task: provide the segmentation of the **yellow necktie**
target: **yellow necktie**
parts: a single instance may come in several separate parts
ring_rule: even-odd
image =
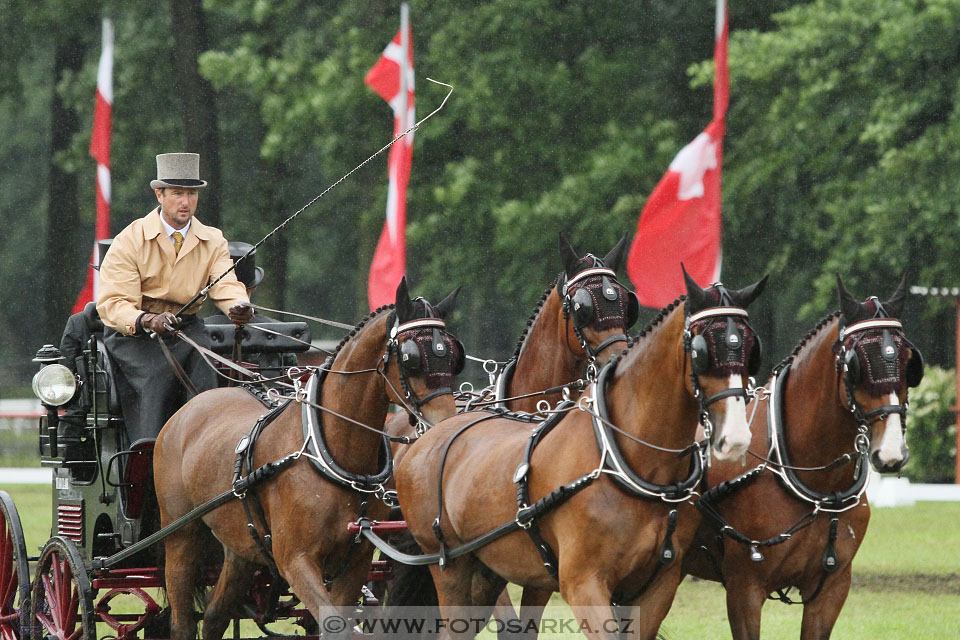
[[[174,241],[174,245],[175,253],[178,255],[183,243],[183,237],[181,233],[176,230],[172,235]]]

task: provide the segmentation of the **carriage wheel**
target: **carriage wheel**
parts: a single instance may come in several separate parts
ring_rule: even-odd
[[[29,619],[29,591],[30,585],[29,568],[22,528],[16,507],[11,497],[5,491],[0,491],[0,640],[20,640],[28,637],[30,633],[25,633]]]
[[[42,549],[32,586],[31,599],[32,618],[35,626],[36,637],[48,640],[96,640],[95,619],[93,611],[92,592],[82,558],[72,540],[53,536]]]

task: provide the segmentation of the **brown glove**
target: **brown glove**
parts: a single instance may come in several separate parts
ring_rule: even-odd
[[[238,325],[243,325],[250,322],[255,312],[249,302],[241,302],[229,309],[228,314],[230,321]]]
[[[175,327],[178,325],[179,321],[173,313],[169,312],[158,313],[160,314],[146,313],[140,318],[141,327],[145,330],[152,331],[161,335],[167,332],[165,325],[169,325]]]

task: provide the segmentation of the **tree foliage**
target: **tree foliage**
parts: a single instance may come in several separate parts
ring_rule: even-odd
[[[567,230],[580,251],[606,252],[622,234],[633,235],[639,210],[671,160],[710,121],[714,4],[661,0],[495,0],[460,3],[411,0],[418,117],[436,108],[446,91],[424,79],[431,76],[456,87],[449,104],[415,133],[414,167],[408,192],[408,273],[415,293],[436,297],[463,284],[455,325],[471,353],[505,358],[539,294],[558,271],[557,232]],[[947,0],[780,0],[764,3],[731,3],[731,95],[724,160],[724,281],[739,287],[769,271],[774,287],[757,303],[756,324],[774,361],[782,357],[817,319],[836,307],[833,272],[839,272],[856,295],[888,297],[905,269],[911,284],[955,284],[953,250],[957,243],[957,102],[960,5]],[[207,48],[196,61],[213,88],[219,122],[222,184],[211,185],[221,200],[221,226],[230,238],[255,242],[390,140],[390,109],[362,80],[398,27],[398,1],[204,0]],[[0,73],[0,152],[9,188],[0,193],[5,279],[0,285],[0,329],[18,338],[2,346],[5,361],[23,361],[40,343],[58,338],[23,324],[22,283],[53,262],[79,291],[94,219],[93,162],[87,154],[100,35],[96,5],[0,0],[0,22],[18,46]],[[316,202],[261,247],[256,260],[268,271],[259,302],[348,322],[365,312],[367,267],[385,216],[387,159],[384,153]],[[178,101],[175,56],[179,39],[169,3],[105,2],[116,23],[112,225],[114,233],[155,205],[148,187],[156,154],[190,147]],[[63,247],[42,247],[38,230],[55,204],[44,200],[51,164],[78,177],[81,224],[89,227],[71,258]],[[952,365],[951,309],[915,298],[907,329],[933,360]],[[51,158],[49,116],[54,92],[76,112],[81,123],[69,147]],[[88,46],[78,70],[52,78],[54,42],[79,32]],[[65,311],[73,300],[45,301]]]

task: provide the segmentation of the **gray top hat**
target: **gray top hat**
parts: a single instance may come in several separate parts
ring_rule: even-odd
[[[244,283],[248,289],[258,286],[264,277],[264,270],[260,267],[255,266],[256,249],[236,267],[235,272],[237,279]],[[254,246],[244,242],[230,241],[228,245],[229,252],[231,257],[235,263],[250,250]]]
[[[191,153],[168,153],[156,155],[157,169],[157,179],[150,182],[150,187],[157,189],[167,187],[177,187],[200,188],[207,186],[207,182],[199,179],[199,154]]]

